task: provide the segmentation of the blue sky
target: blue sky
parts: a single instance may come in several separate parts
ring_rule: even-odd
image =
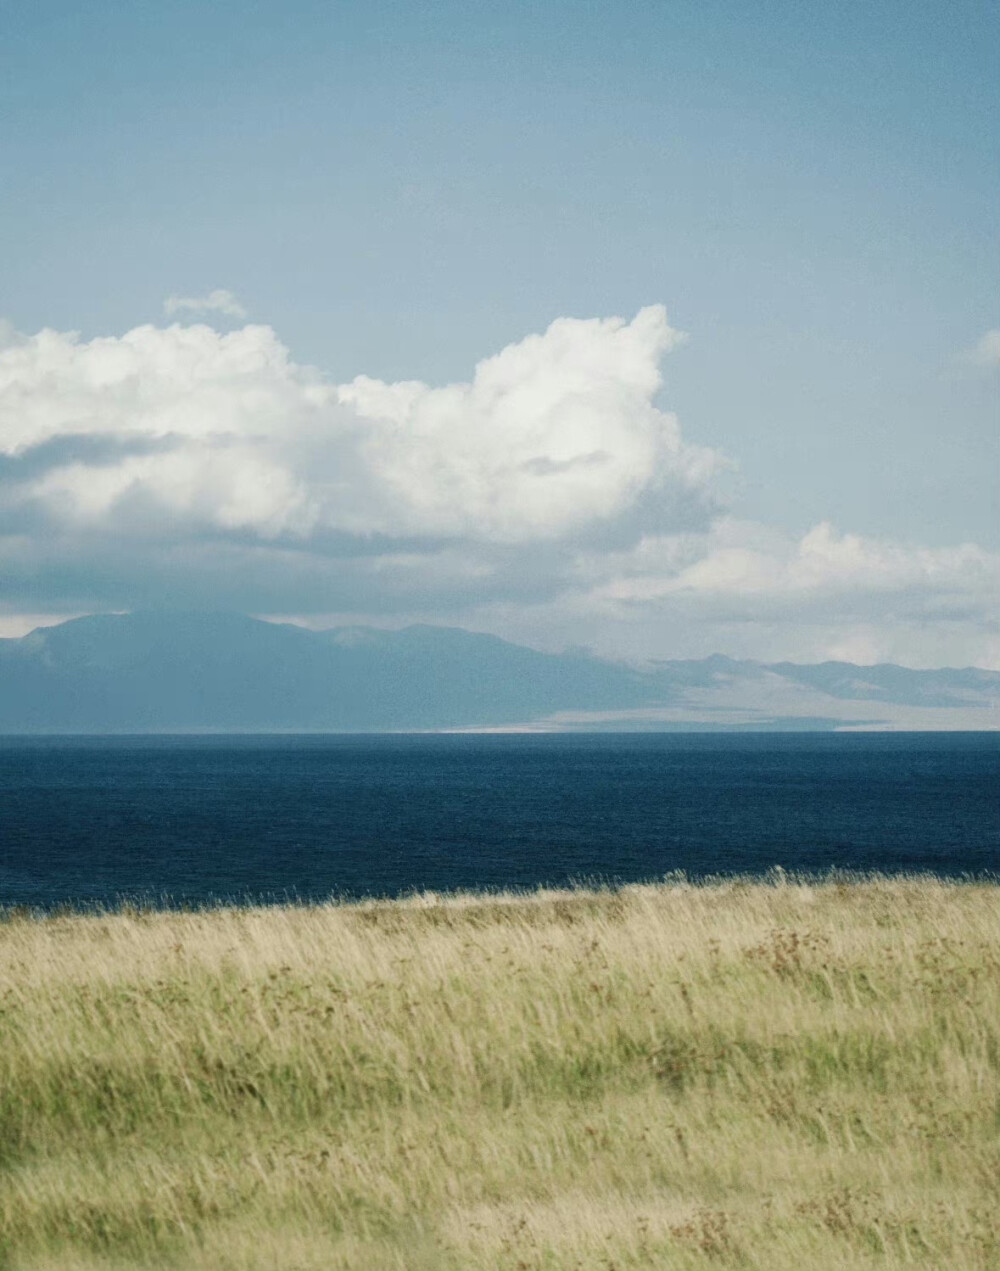
[[[77,331],[83,341],[168,322],[163,300],[229,290],[254,322],[270,326],[296,366],[314,365],[334,384],[364,374],[382,381],[470,382],[477,362],[563,318],[632,317],[659,303],[688,338],[665,355],[656,406],[677,413],[686,442],[723,453],[711,494],[726,517],[799,541],[817,524],[909,552],[999,547],[997,375],[978,343],[998,326],[998,5],[974,3],[503,3],[74,3],[0,1],[0,114],[15,123],[0,136],[0,311],[18,332]],[[509,588],[484,586],[480,611],[438,597],[438,612],[545,644],[579,633],[609,652],[624,629],[576,610],[517,612]],[[86,562],[48,556],[15,566],[6,612],[56,612],[100,603],[125,608],[130,581],[86,590]],[[855,645],[914,659],[978,652],[979,643],[929,631],[937,602],[906,637],[890,635],[873,600]],[[322,612],[397,612],[384,596],[337,598],[335,587],[316,602]],[[242,318],[192,307],[173,316],[238,329]],[[537,584],[552,605],[584,566],[562,564],[559,583]],[[819,635],[800,642],[803,655],[842,646]],[[686,615],[695,648],[714,619]],[[622,636],[621,651],[638,654],[656,641]],[[95,542],[93,576],[115,572]],[[948,597],[948,624],[972,600]],[[736,646],[755,649],[744,618]],[[306,595],[283,608],[309,613]]]

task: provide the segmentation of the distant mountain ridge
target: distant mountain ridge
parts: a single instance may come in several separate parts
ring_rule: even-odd
[[[918,671],[892,665],[862,667],[840,662],[806,665],[739,661],[716,655],[700,660],[663,661],[644,671],[582,653],[547,654],[494,637],[453,628],[416,625],[395,632],[357,626],[318,632],[229,613],[140,613],[83,617],[0,642],[0,733],[57,733],[399,731],[475,728],[580,728],[997,727],[1000,673],[972,668]]]

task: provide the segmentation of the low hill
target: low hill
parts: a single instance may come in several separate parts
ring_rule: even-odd
[[[589,728],[878,727],[981,728],[995,726],[1000,674],[976,669],[920,671],[894,666],[761,664],[715,656],[701,660],[665,661],[643,670],[580,653],[547,654],[494,637],[453,628],[416,625],[395,632],[359,627],[317,632],[240,615],[144,612],[79,618],[0,642],[0,733],[378,731],[508,727]]]

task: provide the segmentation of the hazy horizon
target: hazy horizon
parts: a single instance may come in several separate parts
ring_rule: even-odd
[[[294,615],[270,615],[231,609],[180,610],[152,606],[138,610],[107,610],[99,612],[62,615],[18,615],[24,626],[21,630],[18,623],[10,622],[0,639],[17,639],[83,618],[110,616],[152,615],[175,616],[239,616],[278,626],[287,625],[318,634],[356,630],[396,634],[415,628],[458,632],[474,635],[497,635],[492,631],[450,623],[416,622],[376,619],[363,622],[331,622]],[[526,641],[521,642],[498,636],[506,642],[539,652],[570,655],[581,655],[627,666],[643,667],[666,661],[682,661],[709,662],[716,659],[737,662],[754,662],[763,666],[774,665],[760,659],[737,659],[715,648],[691,659],[659,659],[616,657],[602,654],[589,646],[574,644],[548,648]],[[890,665],[910,670],[973,670],[995,672],[998,668],[969,664],[957,666],[912,667],[900,662],[867,662],[842,659],[827,659],[860,668]]]
[[[705,659],[632,663],[596,658],[581,649],[554,654],[461,628],[416,624],[397,630],[357,626],[315,631],[289,624],[273,624],[231,612],[178,614],[161,609],[123,615],[96,615],[45,628],[19,640],[0,640],[0,734],[301,733],[452,731],[578,732],[719,731],[984,731],[998,728],[1000,672],[971,668],[914,671],[891,664],[861,667],[851,663],[738,662],[716,654]]]

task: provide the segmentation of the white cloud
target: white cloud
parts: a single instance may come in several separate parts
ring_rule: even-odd
[[[180,297],[171,295],[164,302],[164,310],[168,317],[187,313],[191,314],[211,312],[216,312],[240,320],[247,319],[248,313],[231,291],[224,289],[214,289],[204,297]]]
[[[725,458],[684,440],[676,418],[658,407],[661,358],[681,340],[658,305],[629,320],[561,320],[479,363],[469,381],[439,387],[363,377],[339,386],[293,358],[269,326],[249,325],[223,334],[203,324],[139,327],[121,336],[89,340],[51,330],[0,339],[0,606],[6,614],[127,608],[152,603],[308,613],[462,622],[548,647],[589,642],[606,654],[648,658],[725,652],[769,661],[845,655],[894,658],[918,665],[959,661],[991,666],[999,660],[993,616],[1000,577],[997,557],[973,545],[930,549],[859,537],[821,523],[800,538],[721,515],[714,480]]]
[[[773,608],[790,602],[799,613],[813,604],[836,605],[842,613],[863,598],[877,596],[884,605],[889,596],[915,596],[926,606],[930,597],[981,592],[1000,585],[1000,557],[971,544],[939,549],[916,548],[839,532],[828,522],[819,523],[797,541],[761,527],[726,518],[719,521],[698,550],[691,539],[646,540],[632,553],[633,569],[621,561],[618,577],[597,586],[595,594],[623,604],[669,598],[711,600],[740,610],[763,603]]]
[[[643,493],[706,489],[720,461],[717,453],[683,443],[676,418],[652,405],[660,385],[659,360],[681,337],[669,327],[662,306],[643,309],[630,324],[617,319],[598,321],[556,320],[543,335],[533,336],[480,363],[471,382],[432,389],[421,383],[386,384],[363,376],[338,390],[338,398],[369,424],[363,452],[394,504],[407,510],[404,530],[513,542],[558,536],[621,516]]]
[[[676,419],[652,405],[660,383],[658,360],[678,339],[660,306],[643,310],[632,322],[557,320],[544,335],[533,336],[480,363],[471,382],[433,389],[419,382],[388,384],[363,377],[339,388],[294,361],[269,327],[251,325],[224,335],[206,326],[139,327],[122,337],[79,342],[74,336],[47,330],[0,353],[0,445],[9,456],[35,456],[7,497],[61,524],[112,529],[144,519],[307,540],[322,532],[513,543],[564,537],[621,519],[641,499],[658,498],[665,513],[682,508],[684,517],[707,491],[719,456],[683,442]],[[79,452],[82,439],[103,441],[101,454]]]
[[[627,552],[580,554],[575,563],[575,577],[560,597],[535,607],[507,607],[497,617],[508,634],[535,640],[545,627],[558,638],[584,639],[602,651],[644,660],[721,651],[764,661],[842,659],[864,661],[899,660],[912,665],[970,664],[1000,666],[1000,644],[995,616],[1000,586],[1000,556],[971,544],[931,549],[841,533],[824,521],[798,539],[759,524],[722,516],[706,534],[647,536]]]
[[[1000,328],[994,328],[985,332],[979,340],[965,355],[965,360],[979,366],[988,367],[1000,367]]]

